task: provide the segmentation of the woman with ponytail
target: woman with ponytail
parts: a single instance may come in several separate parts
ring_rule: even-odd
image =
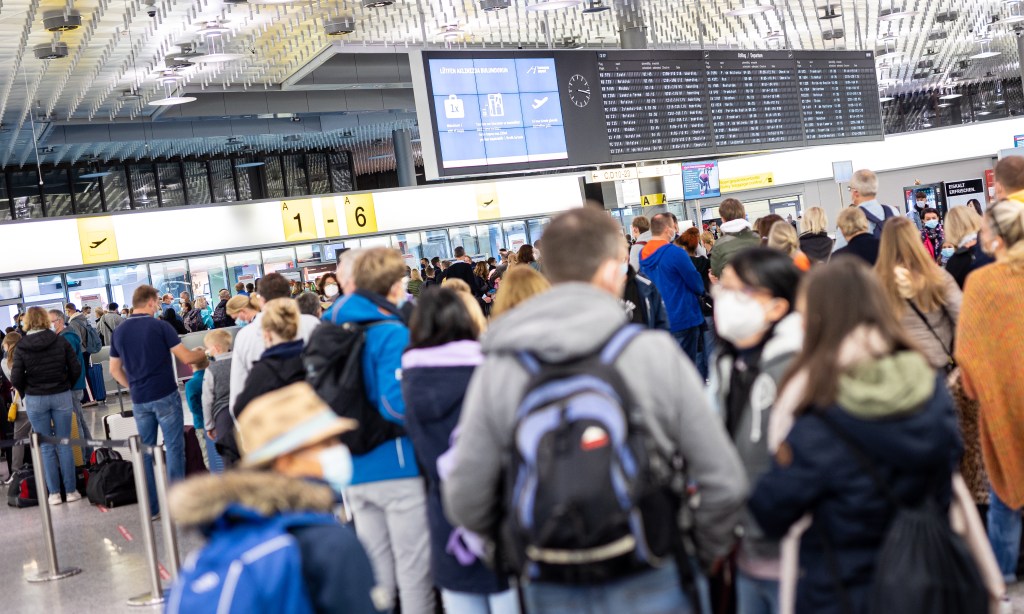
[[[1022,526],[1021,511],[1024,506],[1024,422],[1019,417],[1024,414],[1024,314],[1024,203],[1010,200],[1001,202],[986,211],[979,238],[983,250],[996,258],[994,263],[974,271],[966,285],[956,355],[961,370],[965,393],[980,402],[979,431],[984,462],[991,484],[991,499],[988,515],[989,538],[1004,578],[1015,582]]]

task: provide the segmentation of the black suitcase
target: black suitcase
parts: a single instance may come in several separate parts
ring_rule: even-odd
[[[128,461],[113,459],[92,468],[90,474],[86,489],[86,495],[91,503],[111,508],[137,503],[137,498],[132,463]]]
[[[34,506],[38,505],[38,497],[33,469],[31,465],[26,464],[22,468],[15,471],[8,487],[8,505],[12,507],[22,508]]]

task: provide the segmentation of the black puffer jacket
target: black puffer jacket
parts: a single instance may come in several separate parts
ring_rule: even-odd
[[[799,236],[799,240],[800,250],[804,252],[813,262],[827,262],[831,254],[833,248],[834,242],[825,232],[820,233],[805,233]]]
[[[50,330],[44,330],[26,335],[15,348],[11,379],[14,386],[22,396],[31,395],[51,395],[69,391],[81,375],[82,366],[74,350],[66,340]]]

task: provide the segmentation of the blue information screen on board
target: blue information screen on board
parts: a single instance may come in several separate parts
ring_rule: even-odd
[[[713,198],[721,196],[720,189],[719,169],[717,161],[702,161],[698,162],[683,162],[682,167],[684,199],[693,200],[704,198]]]
[[[442,167],[459,168],[568,159],[568,154],[554,58],[548,58],[468,59],[429,59],[429,68]]]

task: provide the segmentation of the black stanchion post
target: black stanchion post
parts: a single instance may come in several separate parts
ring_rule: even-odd
[[[166,463],[165,451],[162,446],[157,446],[153,453],[157,496],[161,512],[161,521],[163,533],[164,546],[169,570],[172,577],[176,580],[180,566],[180,558],[177,537],[169,509],[168,500],[168,478]]]
[[[150,511],[150,507],[142,446],[139,436],[135,435],[129,438],[129,449],[132,460],[138,504],[142,528],[142,534],[151,588],[150,592],[129,599],[127,603],[131,606],[147,606],[158,605],[164,601],[159,572],[159,566]]]
[[[58,562],[44,475],[42,455],[40,447],[41,442],[39,433],[31,433],[31,452],[37,496],[42,517],[44,540],[49,568],[25,579],[30,582],[44,582],[62,579],[80,573],[81,569],[72,567],[60,569]]]

